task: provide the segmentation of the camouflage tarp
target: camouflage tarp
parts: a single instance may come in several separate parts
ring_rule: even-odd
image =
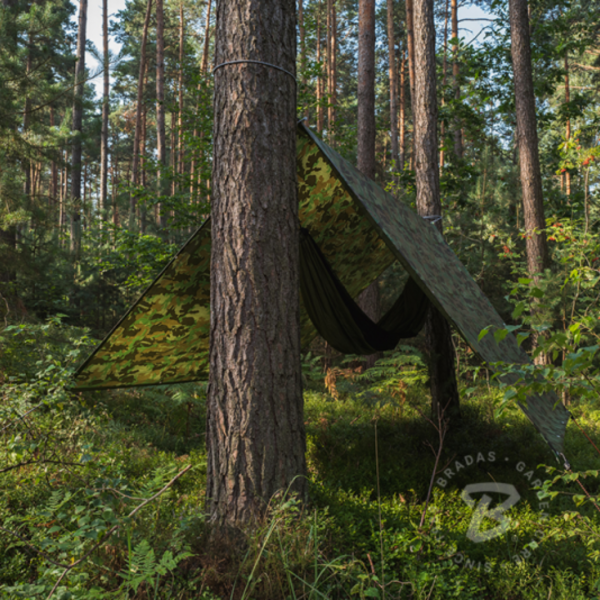
[[[297,141],[299,212],[301,224],[308,229],[343,284],[354,298],[373,281],[395,260],[399,261],[432,301],[457,329],[475,352],[486,362],[526,363],[530,360],[510,333],[499,345],[491,334],[478,339],[482,329],[490,326],[492,330],[505,327],[501,318],[434,226],[430,224],[358,171],[347,161],[301,124]],[[77,372],[75,386],[77,390],[182,382],[206,378],[208,343],[210,226],[206,222],[183,248]],[[530,397],[524,411],[556,452],[562,453],[564,433],[569,414],[553,395]],[[306,313],[302,310],[302,343],[307,344],[315,333]]]

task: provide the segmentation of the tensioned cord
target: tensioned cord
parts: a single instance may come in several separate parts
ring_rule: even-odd
[[[269,63],[256,60],[246,60],[237,60],[225,62],[218,65],[212,70],[213,75],[216,70],[222,67],[227,65],[240,64],[246,63],[257,64],[267,66],[281,71],[293,78],[295,83],[297,82],[295,75],[283,68],[279,66]]]

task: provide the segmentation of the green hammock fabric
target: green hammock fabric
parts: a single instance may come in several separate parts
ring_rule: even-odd
[[[366,355],[395,348],[400,339],[416,336],[423,326],[429,305],[428,299],[411,277],[407,283],[401,295],[380,321],[376,324],[363,312],[340,281],[306,228],[301,228],[300,241],[300,288],[304,307],[319,334],[335,349],[346,354],[357,354]]]
[[[495,362],[528,363],[529,358],[510,333],[498,344],[492,334],[479,338],[482,329],[489,327],[491,332],[505,327],[501,318],[436,228],[365,176],[306,127],[299,125],[297,140],[298,213],[301,225],[307,227],[323,255],[351,297],[355,297],[395,261],[399,261],[416,285],[456,329],[479,357],[492,367]],[[211,230],[208,220],[192,237],[77,371],[73,387],[77,391],[205,380],[208,370]],[[555,452],[564,454],[564,433],[569,414],[554,393],[530,396],[522,409]],[[301,339],[304,348],[317,333],[307,309],[301,306]],[[393,326],[380,320],[379,327],[389,332]]]

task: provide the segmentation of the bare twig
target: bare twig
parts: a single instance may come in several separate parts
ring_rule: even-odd
[[[2,433],[18,420],[22,420],[28,415],[39,408],[44,404],[42,402],[22,415],[17,414],[17,418],[16,418],[11,421],[4,427],[0,430],[0,434]]]
[[[438,473],[438,466],[441,455],[446,434],[448,430],[448,419],[445,419],[445,412],[448,407],[448,404],[442,409],[438,403],[437,407],[438,411],[438,423],[436,424],[430,419],[423,414],[424,418],[435,428],[438,433],[438,448],[436,453],[435,451],[435,461],[430,480],[428,491],[424,508],[422,512],[419,527],[419,531],[421,530],[424,524],[428,507],[430,500],[435,478]]]

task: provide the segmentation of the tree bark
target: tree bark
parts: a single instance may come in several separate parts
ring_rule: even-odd
[[[87,0],[80,0],[80,6],[77,45],[77,59],[75,73],[75,83],[72,130],[74,135],[72,145],[72,163],[71,186],[72,209],[71,218],[71,232],[70,249],[77,261],[80,257],[81,243],[81,187],[82,137],[83,101],[85,66],[85,56],[87,13]]]
[[[337,63],[336,59],[337,49],[337,33],[336,0],[327,0],[327,49],[328,71],[328,116],[327,135],[328,141],[333,147],[335,144],[335,109],[337,101]]]
[[[512,55],[520,171],[526,238],[526,248],[528,271],[534,277],[549,266],[549,257],[545,233],[545,223],[541,175],[538,150],[538,141],[534,92],[533,85],[527,0],[509,0],[509,11],[511,35],[511,51]]]
[[[132,191],[130,195],[129,220],[129,228],[133,229],[137,202],[136,189],[139,183],[140,148],[140,144],[142,129],[142,109],[144,97],[144,88],[146,69],[146,54],[147,38],[152,7],[152,0],[148,0],[146,10],[142,34],[140,53],[140,61],[138,79],[136,106],[136,116],[133,149],[131,176]]]
[[[321,73],[321,62],[322,58],[321,49],[321,3],[319,0],[317,11],[317,37],[316,60],[319,67],[319,72],[317,76],[317,87],[316,91],[317,107],[317,133],[322,134],[324,126],[324,110],[322,105],[323,97],[323,77]]]
[[[413,6],[414,0],[406,0],[405,8],[406,12],[406,31],[407,41],[408,61],[409,81],[409,85],[411,101],[411,105],[414,106],[415,94],[414,86],[415,84],[415,59],[414,36],[414,10]]]
[[[167,193],[166,164],[166,144],[164,78],[165,74],[164,63],[164,17],[163,0],[156,0],[156,117],[157,141],[157,150],[158,172],[157,171],[158,193],[160,197]],[[160,202],[158,205],[158,223],[162,230],[165,228],[167,223],[167,214]]]
[[[357,129],[357,165],[359,170],[368,177],[374,180],[376,172],[375,149],[375,0],[359,0],[359,28],[358,51],[358,89],[357,94],[358,106]]]
[[[102,120],[101,129],[101,136],[100,195],[99,202],[100,216],[99,225],[102,228],[107,216],[108,153],[109,119],[109,55],[108,32],[108,0],[103,0],[103,64],[104,62],[103,83]]]
[[[441,216],[438,155],[435,36],[433,5],[433,0],[415,0],[414,5],[415,57],[415,94],[413,107],[415,162],[417,196],[416,201],[418,213],[423,216]],[[446,414],[456,418],[459,414],[459,400],[455,369],[454,351],[449,324],[437,309],[432,306],[429,312],[426,323],[426,334],[429,356],[429,371],[433,418],[437,418],[439,410],[445,410]],[[441,220],[434,225],[442,232]]]
[[[448,0],[446,0],[445,5],[444,35],[443,50],[443,78],[442,82],[441,105],[445,107],[445,90],[447,82],[447,50],[448,28],[449,13]],[[445,124],[443,119],[440,124],[440,154],[439,158],[440,174],[444,166],[445,158],[445,152],[444,148],[445,144]]]
[[[565,55],[564,61],[565,73],[565,104],[568,104],[570,101],[570,90],[569,67],[568,56]],[[565,172],[565,189],[567,197],[570,198],[571,192],[571,177],[570,173],[567,169]],[[568,144],[571,136],[571,122],[568,116],[566,122],[565,139]]]
[[[398,108],[397,104],[398,96],[398,78],[396,64],[396,57],[394,33],[394,13],[393,15],[394,4],[393,0],[387,0],[387,19],[388,41],[389,69],[390,103],[390,123],[391,145],[391,156],[394,163],[394,170],[399,172],[400,166],[398,136]]]
[[[374,180],[376,174],[375,137],[375,0],[359,0],[358,76],[357,159],[357,167],[365,175]],[[375,280],[358,298],[358,304],[375,323],[379,320],[380,304],[379,286]],[[377,356],[373,355],[365,358],[368,367],[373,366]]]
[[[178,118],[177,127],[178,139],[177,172],[181,177],[184,173],[184,156],[183,133],[183,119],[184,97],[183,93],[184,75],[184,53],[185,31],[184,19],[183,2],[180,2],[180,28],[179,51],[179,70],[178,93]]]
[[[400,161],[399,170],[404,171],[406,159],[406,86],[405,82],[406,62],[406,52],[403,48],[400,69],[400,98],[399,121],[399,133],[400,137],[399,150],[399,157]]]
[[[459,47],[457,42],[453,46],[453,79],[455,99],[458,107],[461,95],[460,86],[460,69],[458,57]],[[460,117],[457,115],[454,120],[454,152],[457,158],[462,159],[463,155],[462,127]],[[452,37],[458,41],[459,32],[458,31],[458,0],[451,0]]]
[[[264,65],[242,64],[223,66],[215,72],[212,225],[210,366],[207,425],[207,509],[212,523],[231,526],[260,517],[271,496],[293,484],[292,489],[305,494],[305,445],[301,380],[299,320],[299,231],[296,183],[296,125],[295,82],[289,75]],[[291,0],[223,0],[217,4],[216,64],[243,58],[270,63],[295,72],[295,2]]]
[[[306,70],[306,57],[305,28],[304,19],[303,0],[298,0],[298,25],[300,41],[300,63],[302,79],[302,86],[305,91],[307,83]],[[308,105],[304,106],[304,117],[308,120],[309,116]],[[309,126],[307,121],[306,125]]]

